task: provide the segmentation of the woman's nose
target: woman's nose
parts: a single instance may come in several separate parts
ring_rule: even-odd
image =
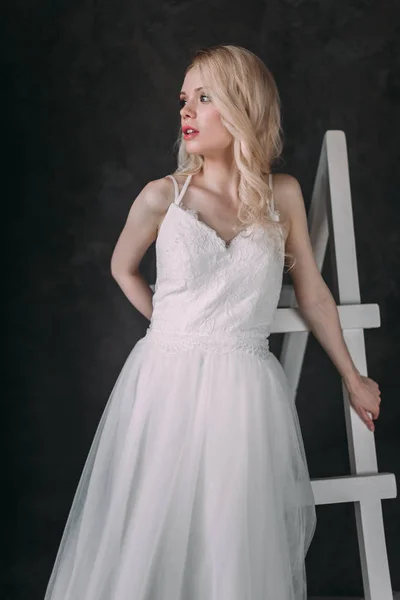
[[[186,102],[186,104],[182,107],[181,112],[182,117],[190,116],[194,116],[195,115],[195,111],[193,107],[193,105],[188,102]]]

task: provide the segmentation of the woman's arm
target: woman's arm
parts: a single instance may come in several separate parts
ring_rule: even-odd
[[[139,312],[150,320],[153,309],[152,303],[153,291],[139,272],[139,265],[146,251],[156,238],[158,227],[170,203],[171,187],[169,180],[164,178],[150,182],[144,187],[135,200],[128,215],[126,222],[115,247],[111,260],[111,273],[126,296]]]
[[[325,350],[342,377],[349,392],[352,403],[359,415],[369,428],[373,430],[373,423],[366,411],[370,411],[375,419],[379,416],[379,386],[371,379],[360,374],[354,363],[346,345],[343,335],[336,303],[328,287],[322,277],[314,258],[308,230],[307,218],[301,189],[297,180],[289,175],[280,175],[275,188],[275,194],[280,210],[289,218],[289,231],[286,243],[286,248],[293,256],[296,263],[290,272],[299,310],[314,335]]]

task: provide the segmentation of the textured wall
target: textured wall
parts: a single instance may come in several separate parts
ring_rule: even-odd
[[[194,1],[134,2],[126,0],[68,1],[17,0],[9,5],[1,38],[5,62],[6,170],[5,174],[8,235],[6,283],[9,301],[6,314],[9,384],[5,402],[8,426],[1,439],[7,444],[3,470],[8,478],[4,496],[7,534],[0,598],[6,600],[42,598],[81,469],[108,395],[130,349],[144,335],[148,322],[127,300],[110,275],[110,256],[133,199],[147,182],[174,170],[172,146],[179,126],[178,96],[184,69],[192,51],[200,46],[229,42],[245,46],[262,56],[276,77],[281,94],[286,145],[279,169],[299,178],[308,206],[323,136],[327,129],[343,129],[347,135],[362,302],[380,304],[382,328],[366,332],[369,373],[381,385],[383,404],[375,435],[380,471],[399,472],[399,404],[398,399],[400,231],[398,194],[399,138],[399,15],[395,0],[300,0]],[[349,473],[339,376],[315,338],[310,340],[298,401],[298,405],[312,478]],[[353,508],[349,506],[318,507],[318,527],[307,560],[309,594],[363,594]],[[385,526],[394,589],[400,589],[400,570],[399,500],[384,501]],[[155,274],[154,245],[143,259],[142,272],[153,283]],[[330,281],[328,260],[323,275]],[[278,352],[280,338],[271,340]]]

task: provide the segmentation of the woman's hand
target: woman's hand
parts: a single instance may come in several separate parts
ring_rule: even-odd
[[[350,386],[346,386],[348,390],[350,402],[361,419],[371,431],[374,431],[375,427],[372,420],[373,418],[375,421],[378,417],[380,412],[381,394],[378,384],[372,379],[366,376],[360,375],[356,385]],[[372,419],[369,416],[368,411],[372,415]]]

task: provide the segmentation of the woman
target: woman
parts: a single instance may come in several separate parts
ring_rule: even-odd
[[[303,199],[297,179],[286,174],[271,176],[271,165],[281,152],[279,97],[273,77],[260,58],[242,47],[218,46],[198,51],[186,72],[180,97],[181,132],[176,173],[148,183],[134,201],[112,257],[112,274],[132,304],[151,321],[147,332],[130,353],[107,403],[84,468],[44,600],[306,600],[305,557],[316,527],[315,506],[293,394],[280,363],[268,349],[268,338],[281,290],[285,256],[291,256],[290,269],[299,309],[344,379],[354,408],[370,430],[379,414],[380,394],[378,384],[357,372],[343,340],[336,305],[316,266],[309,239]],[[155,295],[139,273],[139,263],[152,241],[156,240],[157,272]]]

